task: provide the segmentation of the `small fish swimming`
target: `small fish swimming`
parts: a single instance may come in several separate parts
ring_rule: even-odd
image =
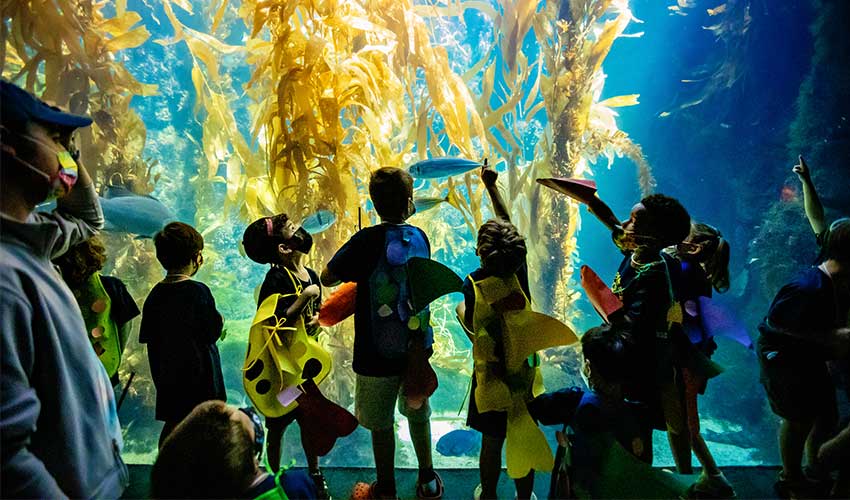
[[[413,201],[416,209],[417,213],[423,212],[433,208],[439,205],[444,202],[449,202],[449,196],[439,198],[441,197],[415,197]]]
[[[457,429],[446,434],[439,439],[436,445],[436,449],[442,456],[474,456],[479,452],[481,445],[481,434],[477,432],[465,429]]]
[[[146,238],[152,237],[168,223],[176,220],[174,213],[155,197],[139,195],[121,187],[113,186],[108,186],[105,192],[105,197],[101,197],[100,201],[105,221],[104,231],[132,233]]]
[[[318,234],[328,229],[336,222],[337,218],[334,213],[328,210],[320,210],[310,215],[302,221],[301,225],[309,234]]]
[[[439,157],[423,160],[415,163],[408,168],[408,172],[415,178],[433,179],[449,177],[462,174],[481,167],[481,163],[463,158],[451,157]]]

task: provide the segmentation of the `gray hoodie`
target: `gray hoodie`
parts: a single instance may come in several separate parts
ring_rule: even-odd
[[[0,355],[0,436],[2,440],[1,497],[74,498],[118,498],[128,482],[127,469],[119,455],[123,446],[112,389],[105,370],[92,349],[77,302],[49,260],[97,233],[104,223],[94,186],[77,186],[67,197],[59,201],[54,213],[33,213],[25,224],[0,214]]]

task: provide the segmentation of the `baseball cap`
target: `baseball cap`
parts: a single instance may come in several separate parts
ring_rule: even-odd
[[[57,107],[49,105],[16,85],[4,79],[0,81],[0,92],[3,96],[0,100],[0,120],[5,124],[13,123],[22,124],[31,120],[66,128],[76,128],[89,126],[92,122],[91,117],[67,113]]]

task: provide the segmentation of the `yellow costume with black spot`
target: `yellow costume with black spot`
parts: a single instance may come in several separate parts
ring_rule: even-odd
[[[277,316],[278,301],[286,297],[299,296],[304,290],[299,281],[287,270],[297,293],[290,294],[272,294],[261,303],[255,315],[249,334],[249,345],[243,370],[243,385],[247,394],[256,408],[267,417],[279,417],[292,411],[299,405],[295,400],[301,392],[298,387],[309,377],[318,385],[329,374],[332,364],[332,357],[318,342],[313,336],[308,336],[302,314],[299,314],[294,322],[287,322],[286,318]],[[305,368],[311,360],[318,362],[317,373],[304,375]]]
[[[530,303],[515,274],[507,278],[489,277],[472,282],[475,298],[472,327],[474,370],[477,386],[473,396],[479,412],[507,411],[506,451],[507,471],[510,478],[523,478],[532,470],[550,471],[553,466],[553,456],[545,437],[528,412],[526,402],[545,391],[536,351],[559,345],[568,345],[577,341],[577,337],[570,328],[554,318],[531,310]]]

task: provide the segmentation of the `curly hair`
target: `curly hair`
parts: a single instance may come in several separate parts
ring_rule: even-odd
[[[383,218],[393,218],[404,217],[413,194],[413,179],[407,171],[394,167],[383,167],[371,173],[369,188],[370,197],[378,214]]]
[[[277,245],[284,241],[283,234],[284,229],[289,219],[286,214],[279,214],[274,216],[261,218],[251,223],[246,229],[243,234],[242,244],[246,255],[252,260],[260,264],[270,264],[278,261]]]
[[[527,252],[525,240],[519,233],[514,225],[509,222],[499,219],[490,219],[479,228],[477,239],[477,253],[480,257],[482,269],[494,276],[503,277],[509,276],[517,271],[525,260]]]
[[[642,225],[641,232],[658,240],[661,248],[681,243],[689,234],[691,227],[690,215],[677,199],[661,194],[653,194],[642,199],[641,203],[646,210],[648,216]]]
[[[53,263],[58,266],[61,272],[63,279],[71,289],[77,289],[84,284],[89,277],[94,273],[102,269],[107,258],[105,247],[99,237],[93,237],[72,247],[64,254],[54,259]]]
[[[703,249],[697,257],[702,264],[714,289],[721,293],[725,292],[729,289],[730,283],[729,271],[730,247],[720,231],[712,226],[702,223],[692,223],[690,234],[687,239],[691,243],[703,245]]]
[[[151,472],[151,491],[153,498],[161,499],[174,498],[242,498],[250,486],[256,472],[253,443],[249,432],[239,421],[232,418],[232,413],[223,401],[208,401],[197,405],[186,418],[179,423],[163,443]]]
[[[166,270],[172,270],[179,269],[189,264],[204,247],[204,241],[202,236],[196,229],[189,225],[181,222],[172,222],[167,225],[154,236],[154,242],[157,259]]]

